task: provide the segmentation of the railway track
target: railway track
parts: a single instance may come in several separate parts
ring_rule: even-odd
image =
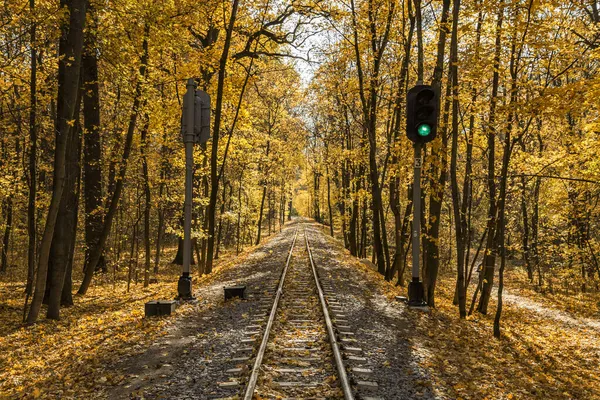
[[[321,282],[312,254],[309,238],[304,228],[297,228],[283,269],[275,287],[262,289],[263,297],[256,308],[238,351],[241,355],[232,360],[239,364],[226,372],[239,375],[219,385],[238,390],[238,396],[244,400],[261,399],[319,398],[334,399],[370,399],[364,392],[371,392],[378,386],[373,381],[361,380],[371,372],[368,368],[352,367],[357,363],[361,366],[366,362],[355,342],[352,332],[330,282]]]

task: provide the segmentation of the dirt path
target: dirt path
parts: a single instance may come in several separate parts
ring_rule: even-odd
[[[573,328],[577,328],[592,329],[600,332],[600,320],[582,317],[575,317],[566,312],[551,308],[544,305],[529,298],[511,293],[505,289],[503,295],[503,300],[508,303],[513,304],[520,308],[526,309],[546,319],[550,319]]]

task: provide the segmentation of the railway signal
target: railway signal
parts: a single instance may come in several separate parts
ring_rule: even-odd
[[[192,284],[190,272],[191,256],[191,231],[192,209],[193,155],[193,148],[194,144],[199,144],[204,145],[210,138],[210,97],[206,92],[196,89],[197,86],[193,78],[189,78],[187,84],[187,91],[184,97],[183,105],[182,124],[182,137],[185,147],[186,170],[185,177],[184,222],[183,264],[182,269],[182,274],[178,282],[178,299],[183,300],[193,300]]]
[[[439,98],[438,91],[429,85],[417,85],[410,89],[407,95],[407,115],[406,119],[407,123],[406,132],[408,138],[414,143],[427,143],[435,139],[437,132],[437,125],[439,110]]]
[[[421,249],[420,242],[421,194],[421,188],[420,184],[422,163],[422,146],[435,139],[437,131],[437,125],[439,110],[439,95],[437,90],[429,85],[424,85],[419,83],[407,92],[406,120],[406,132],[408,139],[414,143],[414,170],[413,203],[412,250],[412,280],[409,285],[408,292],[408,306],[418,307],[425,306],[423,285],[420,279],[420,255]]]

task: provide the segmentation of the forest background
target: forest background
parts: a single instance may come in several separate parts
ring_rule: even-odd
[[[493,334],[500,337],[505,273],[517,289],[578,315],[598,317],[600,275],[598,229],[599,169],[600,21],[598,1],[476,0],[246,1],[176,1],[10,0],[0,13],[0,125],[2,132],[0,155],[0,268],[2,287],[3,336],[39,320],[41,312],[54,321],[78,301],[95,304],[88,294],[128,293],[155,285],[163,290],[178,268],[170,264],[182,257],[180,246],[184,161],[180,133],[181,101],[188,76],[213,97],[213,135],[206,148],[196,148],[194,250],[196,276],[211,274],[216,259],[242,252],[276,230],[293,214],[309,215],[339,237],[352,255],[372,260],[382,278],[403,287],[409,277],[412,206],[412,145],[404,135],[406,91],[418,81],[432,84],[442,95],[438,137],[425,149],[422,204],[423,277],[428,305],[439,308],[437,293],[450,291],[458,316],[494,313]],[[308,75],[298,72],[307,61],[311,71]]]

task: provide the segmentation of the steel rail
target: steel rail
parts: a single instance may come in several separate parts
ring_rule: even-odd
[[[305,241],[308,254],[318,292],[319,297],[327,328],[329,340],[332,348],[337,369],[345,400],[354,400],[354,398],[346,371],[333,327],[332,321],[331,321],[322,289],[319,281],[318,276],[310,247],[306,228],[304,228]]]
[[[282,290],[288,268],[296,241],[298,230],[296,227],[293,240],[280,280],[275,298],[269,317],[263,336],[263,338],[257,354],[251,374],[245,391],[244,400],[252,400],[258,379],[261,365],[263,360],[269,337],[271,328],[273,324],[276,314],[282,292]]]

